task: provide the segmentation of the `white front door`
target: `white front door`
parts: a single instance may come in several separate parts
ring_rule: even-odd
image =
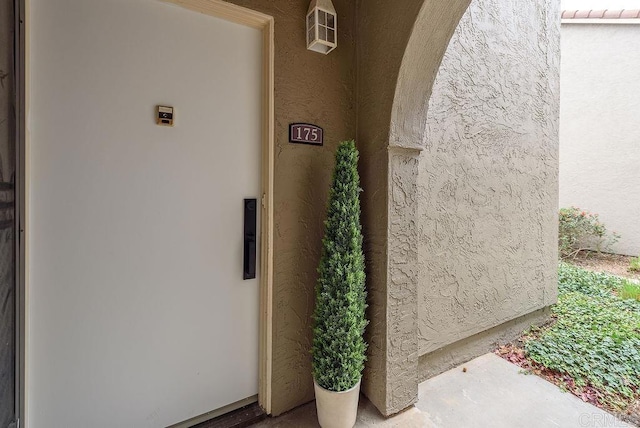
[[[29,246],[27,399],[29,428],[165,427],[258,394],[258,278],[243,281],[243,198],[260,198],[262,37],[260,31],[154,0],[30,0],[30,63]],[[175,108],[175,127],[157,126],[154,113],[158,104]]]

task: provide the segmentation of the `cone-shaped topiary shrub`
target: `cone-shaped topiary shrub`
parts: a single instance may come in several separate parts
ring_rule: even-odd
[[[316,303],[314,315],[314,334],[312,354],[313,368],[313,375],[318,385],[326,389],[337,392],[349,390],[358,383],[365,363],[367,345],[364,340],[363,333],[368,322],[365,317],[366,303],[364,260],[360,219],[359,178],[357,169],[358,155],[354,141],[342,142],[337,151],[332,186],[330,192],[322,255],[318,271],[319,277],[316,289]]]

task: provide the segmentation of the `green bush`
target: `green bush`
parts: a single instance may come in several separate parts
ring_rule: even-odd
[[[640,256],[638,257],[632,258],[630,261],[630,265],[628,270],[632,272],[640,272]]]
[[[599,252],[608,250],[611,246],[617,242],[620,236],[614,232],[608,235],[605,224],[600,221],[598,214],[593,214],[575,207],[560,209],[559,218],[559,252],[561,258],[567,258],[572,257],[582,250],[595,250]]]
[[[333,391],[345,391],[355,386],[360,379],[366,358],[366,344],[363,337],[365,328],[368,323],[365,317],[366,303],[364,260],[360,219],[359,178],[357,169],[358,152],[353,141],[341,143],[337,151],[332,186],[330,192],[322,255],[318,271],[319,277],[316,287],[316,303],[314,315],[314,333],[312,353],[313,375],[317,383],[324,388]]]
[[[603,273],[596,273],[561,263],[559,269],[559,300],[552,310],[557,321],[525,343],[525,349],[532,360],[558,372],[571,376],[578,386],[592,386],[602,393],[601,401],[616,408],[623,408],[630,399],[639,398],[640,384],[640,302],[617,297],[629,282],[621,278]]]

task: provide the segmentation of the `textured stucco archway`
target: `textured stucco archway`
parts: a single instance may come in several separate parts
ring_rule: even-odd
[[[365,231],[368,265],[368,281],[371,325],[368,330],[369,358],[363,386],[365,394],[385,416],[397,413],[418,400],[418,361],[419,357],[417,327],[418,313],[417,277],[418,255],[416,224],[418,157],[423,145],[428,103],[437,71],[452,35],[471,0],[432,0],[389,2],[382,0],[366,0],[358,3],[358,92],[357,133],[362,160],[361,171],[363,185],[367,190],[363,195],[363,222]]]

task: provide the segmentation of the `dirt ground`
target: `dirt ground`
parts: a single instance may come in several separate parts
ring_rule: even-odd
[[[614,254],[591,252],[581,252],[573,259],[566,260],[569,262],[586,269],[599,272],[605,272],[624,277],[636,280],[640,280],[640,272],[633,272],[628,270],[632,257]]]

